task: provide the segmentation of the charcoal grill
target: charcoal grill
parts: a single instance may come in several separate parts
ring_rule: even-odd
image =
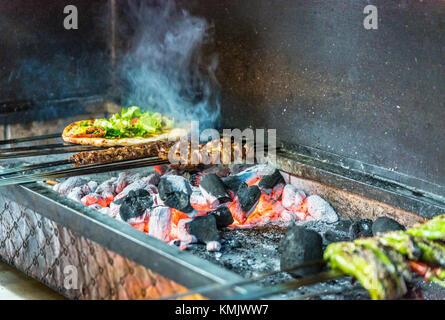
[[[445,174],[441,161],[444,157],[444,86],[445,68],[443,64],[445,3],[438,1],[374,1],[380,13],[379,30],[365,30],[362,26],[364,1],[341,0],[328,3],[321,1],[280,1],[272,5],[266,1],[178,2],[176,6],[210,22],[211,41],[204,43],[202,64],[210,63],[215,52],[219,55],[216,77],[219,81],[221,113],[216,125],[220,128],[277,128],[278,142],[277,164],[286,180],[309,194],[318,194],[327,200],[342,218],[371,218],[388,216],[407,226],[445,212]],[[0,259],[72,299],[153,299],[186,293],[188,289],[214,285],[216,289],[187,296],[193,299],[247,297],[264,290],[258,281],[233,287],[227,284],[243,282],[243,277],[195,254],[180,250],[142,233],[130,226],[57,194],[39,182],[0,187]],[[121,79],[119,65],[136,31],[131,23],[135,8],[125,1],[97,1],[93,4],[78,0],[67,3],[44,1],[45,13],[24,1],[1,5],[0,28],[10,32],[7,41],[0,46],[2,66],[0,81],[0,138],[5,139],[56,133],[73,120],[107,116],[118,110],[121,103],[127,103],[128,79]],[[77,6],[82,17],[79,31],[61,29],[63,7],[68,4]],[[77,288],[67,288],[66,279],[73,265],[78,275]],[[442,291],[432,289],[425,297],[436,299],[445,297]],[[0,163],[5,166],[24,160],[5,157]],[[63,161],[67,156],[53,153],[50,160]],[[48,161],[48,157],[32,157],[32,164]],[[42,30],[49,40],[42,40],[34,30]],[[147,8],[159,6],[158,1],[146,1]],[[35,146],[35,141],[28,141],[24,148]],[[13,32],[14,26],[22,26],[21,32]],[[199,100],[203,92],[191,98]],[[80,44],[75,51],[72,44]]]

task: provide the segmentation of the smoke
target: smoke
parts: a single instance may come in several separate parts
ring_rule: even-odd
[[[120,38],[126,37],[129,42],[129,47],[118,62],[117,70],[120,77],[124,82],[125,91],[124,100],[125,105],[137,105],[142,108],[159,111],[171,116],[180,121],[198,120],[203,127],[211,127],[215,126],[220,114],[219,96],[217,83],[214,73],[218,63],[216,56],[204,60],[202,54],[202,46],[211,41],[210,27],[205,19],[193,16],[185,10],[179,9],[173,1],[162,1],[148,4],[141,1],[127,1],[126,20],[122,27],[119,23]]]

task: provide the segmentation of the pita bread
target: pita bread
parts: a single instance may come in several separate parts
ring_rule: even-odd
[[[169,129],[165,130],[160,133],[144,137],[134,137],[111,139],[113,138],[93,137],[73,137],[74,133],[79,129],[80,125],[83,121],[76,121],[67,126],[63,131],[62,135],[63,141],[71,143],[85,145],[91,145],[101,147],[124,146],[130,146],[156,141],[161,140],[172,139],[176,139],[187,134],[187,130],[179,128]],[[91,124],[95,121],[91,120]]]

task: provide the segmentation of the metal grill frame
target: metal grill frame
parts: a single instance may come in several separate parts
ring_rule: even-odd
[[[243,278],[229,271],[203,259],[149,236],[135,229],[131,226],[80,204],[37,183],[32,183],[25,185],[15,185],[2,188],[1,196],[10,201],[21,206],[42,217],[48,219],[81,237],[131,261],[180,285],[186,288],[190,288],[213,284],[221,284],[242,280]],[[222,299],[238,293],[245,293],[249,290],[260,290],[256,285],[250,285],[240,288],[234,288],[222,291],[210,292],[205,296],[211,299]],[[70,298],[80,298],[69,294],[59,284],[45,282],[51,287]],[[17,268],[23,270],[25,266],[13,265]],[[12,264],[6,256],[1,259]],[[29,274],[34,277],[33,273],[28,270]],[[84,249],[88,253],[88,245]]]

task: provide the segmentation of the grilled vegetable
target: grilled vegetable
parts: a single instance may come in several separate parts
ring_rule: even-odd
[[[405,280],[411,279],[410,269],[415,272],[424,276],[425,281],[430,281],[445,287],[445,216],[444,214],[422,224],[417,225],[406,231],[396,231],[378,235],[372,238],[363,238],[357,239],[352,242],[340,242],[331,244],[325,249],[324,258],[333,269],[337,269],[348,275],[354,276],[369,292],[372,299],[393,299],[403,296],[406,292]]]
[[[385,233],[376,237],[381,245],[393,248],[394,249],[403,255],[407,256],[409,259],[416,260],[422,255],[422,251],[417,247],[410,236],[406,232],[402,231],[395,231],[391,232]]]
[[[406,291],[406,287],[402,278],[396,274],[396,269],[383,252],[375,253],[381,249],[374,248],[374,245],[370,245],[373,249],[368,248],[363,245],[358,244],[354,242],[337,242],[329,245],[326,249],[324,255],[324,259],[328,261],[331,268],[340,270],[346,274],[351,275],[358,279],[364,288],[368,290],[372,299],[393,299],[402,296]]]
[[[422,256],[419,260],[427,263],[434,266],[445,267],[445,246],[438,241],[434,241],[423,239],[414,236],[414,241],[416,246],[420,248],[422,252]]]
[[[407,231],[407,233],[413,236],[420,237],[425,239],[438,240],[445,240],[445,214],[439,215],[428,221],[422,224],[417,225]]]

